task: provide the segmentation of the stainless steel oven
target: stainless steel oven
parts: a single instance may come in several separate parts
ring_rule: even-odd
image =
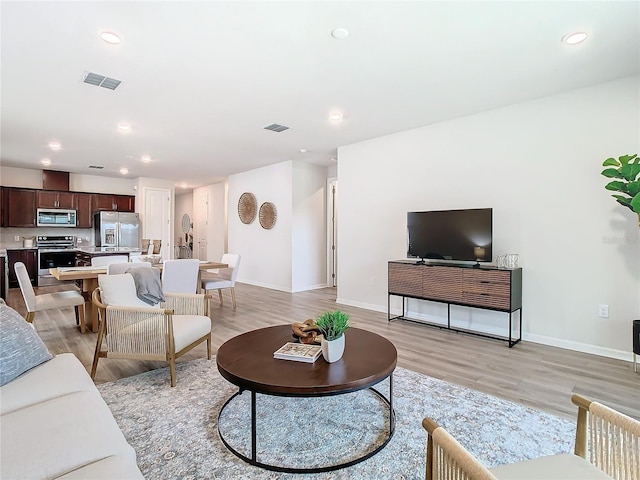
[[[37,236],[38,258],[38,271],[39,281],[38,285],[49,285],[59,283],[49,272],[50,268],[65,266],[75,266],[75,259],[76,255],[75,248],[75,240],[74,236]]]

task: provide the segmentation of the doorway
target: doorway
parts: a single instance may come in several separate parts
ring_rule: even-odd
[[[143,237],[152,240],[161,240],[161,249],[160,253],[163,259],[167,259],[172,258],[171,251],[171,242],[172,236],[170,218],[172,218],[171,191],[167,189],[144,188],[144,230]]]
[[[338,189],[338,182],[336,177],[327,178],[327,285],[333,287],[337,287],[337,211]]]

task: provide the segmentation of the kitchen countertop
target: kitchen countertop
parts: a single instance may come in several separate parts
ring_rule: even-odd
[[[98,253],[131,253],[142,252],[142,248],[130,247],[124,247],[120,248],[112,247],[98,247],[84,246],[82,247],[76,247],[75,251],[91,254]]]

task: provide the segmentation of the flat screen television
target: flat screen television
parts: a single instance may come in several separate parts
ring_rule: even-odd
[[[407,257],[421,259],[419,263],[424,263],[424,259],[462,261],[492,262],[492,208],[487,208],[475,209],[447,210],[434,211],[407,212],[408,248]]]

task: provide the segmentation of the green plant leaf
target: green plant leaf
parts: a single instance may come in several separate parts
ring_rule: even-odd
[[[637,157],[637,154],[633,154],[635,155],[624,155],[619,157],[620,164],[623,166],[628,164],[631,161]]]
[[[631,200],[633,200],[629,197],[625,197],[620,195],[612,195],[616,200],[616,201],[622,205],[631,209],[632,209],[631,204]]]
[[[636,180],[627,184],[627,191],[624,193],[628,193],[629,195],[633,197],[637,196],[640,192],[640,180]]]
[[[617,191],[625,193],[629,193],[627,190],[627,184],[621,181],[615,181],[608,183],[605,187],[605,189],[612,191]]]
[[[630,163],[625,165],[619,169],[622,177],[629,181],[633,181],[637,178],[640,173],[640,163]]]
[[[639,214],[640,214],[640,194],[636,194],[634,198],[631,200],[630,204],[630,208],[635,212]]]
[[[619,161],[614,158],[609,158],[603,162],[602,166],[620,166],[621,164]]]
[[[619,169],[610,168],[602,171],[601,174],[606,177],[611,178],[624,178],[622,174],[617,170]]]

